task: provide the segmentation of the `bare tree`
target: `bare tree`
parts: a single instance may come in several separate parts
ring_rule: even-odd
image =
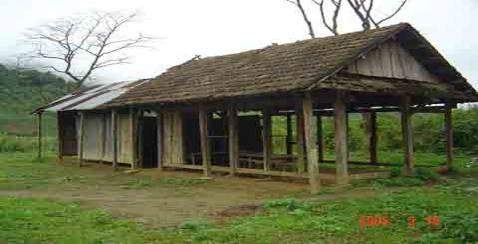
[[[325,2],[324,0],[312,0],[315,4],[319,6],[319,8],[321,16],[322,24],[331,32],[335,35],[339,35],[338,28],[338,18],[342,4],[342,0],[330,0],[330,1],[334,8],[333,7],[332,15],[330,18],[330,24],[327,15],[326,10],[324,6]]]
[[[311,38],[315,38],[315,32],[312,23],[309,18],[301,1],[302,0],[285,0],[290,3],[291,3],[297,7],[298,8],[309,31],[309,35]]]
[[[124,36],[122,32],[132,23],[137,19],[138,13],[128,14],[123,14],[116,12],[109,13],[94,13],[77,17],[61,19],[48,24],[31,29],[26,36],[28,41],[33,45],[33,51],[29,57],[46,61],[48,64],[45,68],[64,75],[73,80],[78,87],[82,86],[92,75],[97,70],[116,65],[124,64],[128,63],[130,56],[125,53],[134,48],[147,47],[154,38],[139,33],[132,36]]]
[[[392,18],[401,11],[407,2],[407,0],[402,0],[398,7],[391,13],[382,18],[377,20],[373,13],[374,6],[374,0],[347,0],[350,6],[354,11],[356,15],[360,20],[362,22],[362,26],[364,30],[370,30],[372,23],[376,29],[383,23],[388,20]]]
[[[401,0],[400,4],[389,14],[382,18],[378,18],[373,11],[375,6],[376,6],[374,0],[347,0],[348,4],[352,9],[355,15],[362,25],[363,30],[368,30],[373,27],[378,28],[383,23],[389,20],[395,16],[401,11],[408,1],[409,0]],[[325,28],[335,35],[339,35],[339,18],[344,0],[309,0],[318,6],[322,24]],[[313,23],[310,18],[304,5],[300,0],[285,0],[291,3],[299,9],[301,14],[308,29],[311,38],[315,38],[315,32]],[[333,7],[331,8],[326,8],[327,2]]]

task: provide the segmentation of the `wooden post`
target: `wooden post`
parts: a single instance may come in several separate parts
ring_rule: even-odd
[[[370,121],[369,142],[369,146],[370,162],[376,164],[374,163],[378,163],[377,152],[377,115],[375,112],[371,112],[370,115]]]
[[[199,115],[200,135],[201,149],[204,172],[205,177],[210,177],[211,175],[211,164],[210,157],[208,133],[208,115],[206,110],[202,104],[199,108]]]
[[[131,141],[131,149],[130,147],[131,152],[131,156],[132,160],[131,165],[131,169],[133,169],[137,168],[137,156],[136,158],[137,152],[137,148],[136,146],[137,144],[135,120],[135,110],[132,108],[130,108],[129,111],[129,129]]]
[[[229,159],[230,175],[234,175],[238,164],[239,158],[239,149],[238,126],[237,109],[230,105],[229,104],[227,112],[228,118],[228,141]]]
[[[411,118],[412,114],[410,111],[411,100],[408,96],[402,98],[401,109],[401,123],[403,140],[404,160],[404,167],[403,171],[405,175],[409,175],[413,174],[414,162],[413,136],[413,131],[411,122]]]
[[[116,170],[118,167],[118,142],[117,123],[117,112],[116,110],[112,110],[111,114],[111,118],[112,142],[113,156],[113,160],[112,165],[114,170]]]
[[[316,118],[317,122],[317,138],[318,152],[319,162],[323,162],[324,160],[324,147],[323,134],[322,121],[322,117],[319,115],[318,114]]]
[[[338,92],[336,98],[334,111],[335,138],[335,146],[336,168],[336,182],[340,185],[348,183],[348,156],[347,133],[347,116],[345,98],[343,93]]]
[[[79,136],[79,165],[81,168],[84,158],[84,126],[85,122],[84,121],[84,116],[85,118],[84,112],[79,112],[80,117]]]
[[[296,143],[297,149],[297,167],[298,173],[303,173],[305,170],[305,165],[304,158],[305,154],[304,145],[304,125],[302,109],[302,104],[301,104],[297,106],[296,111],[296,137],[297,145]]]
[[[270,170],[271,157],[272,153],[272,145],[271,134],[272,130],[271,125],[271,114],[269,109],[263,109],[263,134],[262,132],[263,138],[263,164],[265,172]]]
[[[286,154],[288,155],[292,155],[292,124],[291,115],[288,113],[286,116]]]
[[[162,112],[158,110],[156,113],[157,113],[157,155],[158,167],[161,171],[163,168],[163,119]]]
[[[449,103],[448,102],[445,106],[445,134],[446,144],[447,166],[450,170],[453,164],[453,137],[452,116],[452,109],[453,105]]]
[[[38,148],[38,160],[41,161],[42,157],[42,122],[42,111],[41,111],[37,113],[37,124]]]
[[[64,124],[63,120],[63,116],[62,112],[57,112],[57,129],[58,147],[58,161],[59,163],[63,163],[63,136],[64,138],[63,129],[63,124]]]
[[[306,146],[307,158],[307,167],[309,178],[310,189],[312,194],[315,194],[319,192],[320,188],[319,163],[318,159],[317,138],[317,127],[313,125],[313,104],[312,99],[310,93],[307,93],[302,103],[302,109],[303,113],[305,141]]]

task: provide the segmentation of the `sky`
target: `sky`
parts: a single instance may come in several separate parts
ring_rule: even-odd
[[[94,11],[140,11],[141,19],[125,31],[132,34],[139,32],[160,38],[153,43],[154,49],[140,49],[131,51],[131,64],[110,67],[95,74],[96,80],[107,83],[117,81],[154,77],[165,71],[169,67],[180,64],[199,54],[203,57],[227,54],[265,47],[273,43],[287,43],[308,38],[308,33],[298,10],[285,0],[176,0],[172,1],[158,0],[85,0],[77,1],[55,0],[0,0],[2,30],[0,34],[0,62],[8,62],[28,48],[24,42],[24,35],[28,29],[68,16]],[[406,22],[411,23],[423,35],[478,89],[478,71],[475,67],[478,62],[478,29],[475,24],[478,10],[478,0],[409,0],[403,11],[384,25]],[[350,11],[345,10],[340,21],[339,31],[343,33],[361,29]],[[315,25],[318,36],[330,35],[320,24],[319,12],[316,6],[307,4],[307,11]],[[377,15],[384,15],[400,2],[397,0],[379,0],[376,11]]]

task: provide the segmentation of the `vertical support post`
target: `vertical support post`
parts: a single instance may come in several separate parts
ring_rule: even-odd
[[[116,170],[118,167],[118,142],[117,123],[117,112],[116,110],[112,110],[111,115],[111,126],[112,134],[111,132],[112,138],[112,142],[113,156],[113,160],[112,165],[114,170]]]
[[[41,111],[37,113],[37,127],[38,145],[38,160],[41,160],[42,156],[42,121],[42,111]]]
[[[445,120],[445,134],[446,144],[447,166],[449,170],[452,167],[453,163],[453,146],[454,148],[453,142],[453,138],[452,113],[452,109],[453,105],[449,103],[448,102],[445,106],[445,116],[444,114]]]
[[[292,122],[291,115],[288,113],[286,116],[286,154],[288,155],[292,155]]]
[[[231,105],[229,105],[227,109],[228,121],[228,141],[229,159],[230,175],[234,175],[238,164],[239,158],[239,152],[238,123],[237,112],[236,108]]]
[[[130,108],[129,111],[129,129],[131,141],[131,147],[130,149],[132,162],[131,160],[131,169],[133,169],[137,168],[137,150],[137,140],[136,135],[137,129],[135,121],[135,110],[132,108]]]
[[[202,162],[204,170],[204,176],[206,177],[210,177],[211,175],[211,164],[210,157],[208,133],[208,115],[206,110],[204,106],[202,105],[200,106],[199,107],[199,120],[201,149],[202,157]]]
[[[336,180],[337,184],[342,185],[348,183],[348,161],[347,128],[347,116],[346,107],[345,96],[342,92],[338,92],[336,98],[334,112],[335,138],[336,176]]]
[[[267,107],[266,109],[263,109],[263,134],[262,132],[263,138],[263,161],[264,171],[269,171],[270,169],[271,158],[272,152],[272,147],[271,134],[272,130],[271,125],[271,115],[270,111]]]
[[[377,152],[377,139],[378,141],[377,132],[377,116],[376,112],[371,112],[370,115],[370,123],[369,146],[370,162],[376,164],[374,163],[378,163]]]
[[[414,163],[413,134],[413,131],[411,122],[411,118],[412,114],[410,110],[411,101],[410,97],[407,96],[402,98],[401,105],[401,123],[403,140],[404,160],[404,175],[410,175],[413,173]]]
[[[324,160],[324,145],[323,136],[322,117],[319,115],[318,114],[316,118],[317,122],[317,138],[318,152],[319,162],[323,162]]]
[[[163,168],[163,116],[161,111],[159,110],[156,111],[157,115],[157,159],[158,167],[161,171]]]
[[[85,122],[84,121],[84,116],[85,118],[84,112],[79,112],[80,117],[79,138],[79,165],[81,168],[84,158],[84,126]]]
[[[304,158],[305,154],[304,145],[304,125],[302,109],[302,102],[301,100],[300,105],[297,105],[296,110],[296,132],[297,140],[296,138],[297,144],[296,143],[297,149],[297,167],[298,173],[303,173],[305,170],[305,165]]]
[[[311,94],[307,93],[303,100],[302,104],[302,108],[304,123],[304,128],[305,140],[307,156],[307,166],[309,178],[310,189],[312,194],[315,194],[319,192],[320,188],[319,163],[318,159],[317,138],[317,127],[313,125],[313,104]]]
[[[57,128],[58,154],[58,161],[59,163],[63,163],[63,136],[64,138],[63,129],[63,116],[62,112],[57,112]]]

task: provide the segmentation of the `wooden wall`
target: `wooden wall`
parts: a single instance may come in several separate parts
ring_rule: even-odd
[[[405,79],[421,81],[428,81],[439,82],[439,79],[427,70],[410,55],[408,51],[401,47],[398,42],[392,40],[383,44],[376,49],[367,54],[364,58],[358,60],[347,68],[345,71],[350,73],[372,76]]]
[[[183,126],[182,115],[180,111],[176,110],[174,111],[163,111],[163,159],[164,165],[179,164],[184,164],[184,153],[183,130]]]
[[[101,113],[85,112],[84,124],[83,158],[86,160],[112,162],[113,160],[112,138],[111,121],[111,115],[108,113]],[[118,163],[131,164],[135,161],[134,154],[133,144],[134,142],[132,132],[131,119],[129,113],[118,113]],[[65,128],[69,128],[67,124],[65,124]],[[77,129],[75,133],[80,133]],[[76,123],[79,123],[78,118]]]

